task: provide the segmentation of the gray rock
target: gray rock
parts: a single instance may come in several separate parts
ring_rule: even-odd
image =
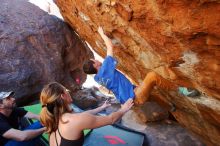
[[[163,122],[151,122],[153,123],[148,123],[146,129],[144,130],[147,140],[149,146],[206,146],[194,135],[193,135],[188,131],[184,128],[179,125],[178,123],[174,122],[169,123]]]
[[[100,106],[108,99],[109,102],[111,103],[115,103],[115,98],[105,95],[101,92],[99,90],[97,87],[94,87],[90,88],[86,88],[79,90],[73,94],[73,103],[83,110],[93,109],[99,106]],[[114,111],[114,110],[111,108],[115,106],[112,106],[108,108],[108,112],[106,113],[110,113]],[[118,109],[117,107],[116,111]]]
[[[84,43],[80,40],[77,34],[66,24],[60,19],[55,16],[49,14],[27,0],[1,0],[0,11],[0,81],[0,90],[14,90],[16,98],[20,99],[18,103],[22,104],[34,98],[38,98],[38,94],[44,85],[52,81],[56,81],[61,83],[68,88],[72,90],[81,85],[87,76],[82,71],[82,63],[91,56],[91,53]],[[76,78],[80,78],[80,85],[76,84]]]

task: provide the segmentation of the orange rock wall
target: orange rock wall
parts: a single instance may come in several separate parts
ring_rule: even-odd
[[[148,71],[152,70],[158,73],[165,78],[171,80],[174,84],[195,87],[207,95],[196,99],[192,99],[185,97],[181,97],[176,93],[169,93],[165,91],[156,91],[157,100],[163,101],[166,105],[171,101],[177,105],[177,111],[173,113],[174,117],[183,125],[200,136],[207,144],[212,145],[219,144],[220,134],[220,41],[220,5],[219,0],[126,0],[55,0],[65,20],[78,32],[80,36],[90,44],[97,53],[104,57],[106,53],[106,49],[102,40],[97,32],[97,27],[102,26],[107,34],[111,37],[115,46],[114,53],[119,62],[119,69],[124,73],[138,85],[143,79]],[[172,71],[166,70],[170,67]]]

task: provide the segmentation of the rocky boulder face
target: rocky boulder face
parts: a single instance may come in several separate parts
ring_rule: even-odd
[[[64,18],[79,34],[83,38],[90,44],[97,53],[104,57],[106,54],[106,49],[102,40],[97,32],[97,27],[102,26],[105,31],[112,39],[115,46],[114,53],[119,62],[119,69],[131,78],[136,85],[140,84],[146,74],[150,71],[154,71],[169,80],[178,85],[196,88],[205,94],[198,98],[191,98],[178,95],[177,92],[171,92],[160,90],[156,90],[152,93],[155,100],[166,108],[170,108],[170,102],[174,103],[178,109],[172,113],[178,122],[200,136],[200,137],[207,145],[218,145],[220,137],[220,76],[219,78],[220,70],[220,4],[218,0],[199,0],[195,1],[185,0],[178,1],[172,0],[160,0],[156,1],[148,0],[95,0],[97,1],[86,0],[82,1],[78,0],[55,0]]]
[[[33,101],[33,98],[39,98],[38,94],[44,85],[52,81],[56,81],[61,83],[68,88],[74,90],[77,86],[82,84],[86,77],[86,75],[82,73],[82,65],[83,61],[91,57],[91,52],[72,29],[60,19],[55,16],[50,14],[50,12],[55,12],[50,9],[51,4],[42,0],[38,0],[42,6],[37,6],[30,1],[26,0],[1,0],[0,11],[0,81],[0,91],[5,90],[14,90],[17,98],[21,99],[23,100],[18,100],[20,105],[26,103],[29,99]],[[77,84],[76,79],[80,80]],[[40,8],[46,8],[43,10]]]

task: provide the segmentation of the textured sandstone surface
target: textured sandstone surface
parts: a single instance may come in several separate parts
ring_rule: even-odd
[[[38,98],[37,93],[39,93],[44,85],[49,82],[54,81],[60,82],[73,91],[76,86],[75,78],[80,78],[81,80],[80,84],[82,84],[86,77],[82,72],[82,62],[87,59],[88,59],[91,53],[89,49],[81,42],[77,34],[73,32],[71,28],[64,23],[61,19],[49,14],[49,11],[44,11],[37,6],[31,3],[27,0],[0,0],[0,74],[0,91],[7,90],[14,90],[17,98],[21,99],[23,100],[18,100],[20,104],[24,104],[29,99]],[[49,10],[49,3],[43,3],[44,0],[38,0],[42,5],[40,6],[46,8],[43,10]]]
[[[194,87],[207,95],[194,99],[180,96],[175,92],[169,92],[161,90],[155,90],[153,94],[156,101],[165,107],[169,108],[169,103],[172,102],[177,105],[177,111],[172,113],[179,123],[200,136],[203,141],[210,145],[218,145],[220,137],[220,76],[220,16],[220,5],[219,0],[121,0],[55,0],[64,18],[79,34],[84,39],[90,44],[97,53],[104,57],[106,53],[106,49],[102,40],[97,32],[97,27],[102,26],[106,32],[111,37],[115,47],[114,53],[119,62],[119,69],[124,73],[138,85],[143,79],[146,73],[153,70],[165,78],[178,85]],[[169,72],[168,68],[173,70]]]

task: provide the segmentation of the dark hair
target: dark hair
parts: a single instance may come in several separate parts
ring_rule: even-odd
[[[94,68],[93,63],[94,65],[94,61],[90,60],[88,60],[84,63],[83,67],[83,71],[87,74],[97,74],[97,70],[98,69]]]

